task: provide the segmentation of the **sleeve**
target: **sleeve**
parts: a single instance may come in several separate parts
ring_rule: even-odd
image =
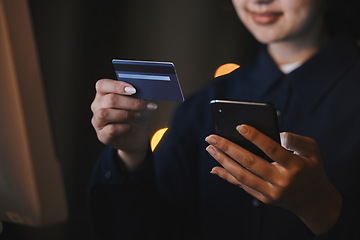
[[[341,212],[337,222],[335,224],[332,229],[325,233],[319,236],[310,236],[309,239],[316,240],[336,240],[343,239],[352,240],[356,240],[360,239],[360,213],[358,204],[360,199],[352,199],[345,197],[343,199],[343,204]]]
[[[153,225],[155,214],[151,211],[156,209],[156,195],[153,166],[153,158],[150,151],[144,163],[136,172],[129,174],[127,173],[118,156],[115,149],[107,147],[99,159],[93,171],[89,186],[88,195],[88,200],[90,215],[92,219],[94,234],[97,239],[150,239],[154,238],[156,229]]]

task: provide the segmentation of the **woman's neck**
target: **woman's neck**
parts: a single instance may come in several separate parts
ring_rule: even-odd
[[[304,36],[286,40],[270,43],[268,45],[268,51],[270,55],[278,66],[286,64],[294,63],[298,62],[303,63],[316,53],[328,40],[328,35],[326,31],[320,27],[321,25],[317,28],[313,28],[313,30]]]

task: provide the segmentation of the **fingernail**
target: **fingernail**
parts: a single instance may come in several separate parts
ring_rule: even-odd
[[[217,175],[217,171],[213,168],[210,172],[212,174],[213,174]]]
[[[247,127],[243,125],[240,125],[236,127],[237,131],[238,131],[243,135],[245,135],[248,131]]]
[[[136,89],[132,87],[125,87],[124,89],[126,93],[133,94],[137,93],[136,92]]]
[[[217,140],[214,138],[210,136],[209,136],[205,138],[205,141],[212,145],[216,145],[217,144]]]
[[[150,110],[156,110],[158,108],[157,104],[153,103],[148,103],[147,105],[147,109]]]
[[[216,153],[216,152],[212,146],[208,146],[206,149],[210,155],[214,156]]]

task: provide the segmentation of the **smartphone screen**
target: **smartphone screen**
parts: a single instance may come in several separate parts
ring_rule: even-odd
[[[213,119],[216,133],[221,136],[237,144],[251,152],[269,161],[272,161],[255,145],[243,137],[236,129],[237,125],[246,124],[255,128],[264,134],[268,136],[280,144],[280,139],[278,127],[277,111],[271,103],[259,102],[232,101],[226,100],[211,100],[210,105]]]

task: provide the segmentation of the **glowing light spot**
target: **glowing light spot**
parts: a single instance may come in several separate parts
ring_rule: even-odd
[[[162,128],[155,132],[155,133],[152,138],[150,143],[151,147],[151,150],[154,151],[156,147],[162,138],[165,133],[168,129],[169,128]]]
[[[215,73],[215,78],[230,73],[240,67],[238,64],[231,63],[227,63],[227,64],[222,65],[219,67],[217,69]]]

